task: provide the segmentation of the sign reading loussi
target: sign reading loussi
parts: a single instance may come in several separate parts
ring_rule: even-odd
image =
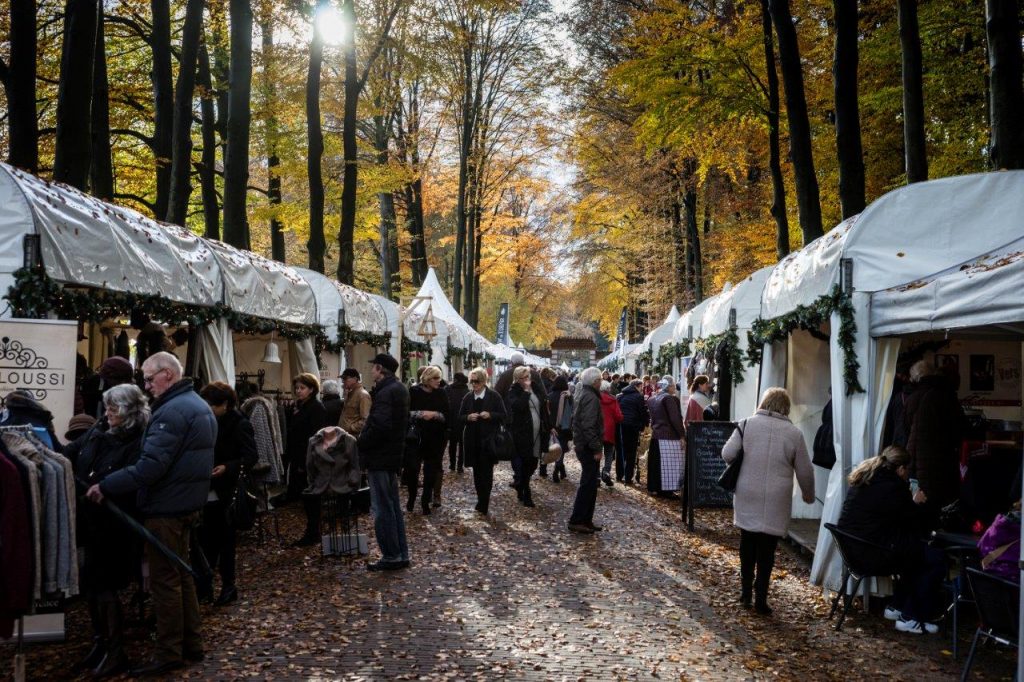
[[[9,320],[0,320],[0,396],[4,396],[16,389],[27,390],[53,414],[55,431],[62,433],[73,413],[74,405],[77,329],[76,322],[41,320]]]

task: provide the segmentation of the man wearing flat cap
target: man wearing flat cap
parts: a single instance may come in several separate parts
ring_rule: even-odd
[[[408,389],[394,376],[399,366],[398,361],[389,354],[380,353],[371,362],[374,386],[371,392],[372,403],[368,417],[358,437],[360,459],[367,470],[374,518],[376,539],[382,555],[381,559],[367,565],[369,571],[396,570],[408,567],[410,559],[407,545],[403,512],[399,496],[398,473],[402,465],[406,432],[408,428],[410,399]]]

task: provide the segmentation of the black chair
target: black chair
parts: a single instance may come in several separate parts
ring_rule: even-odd
[[[967,572],[968,583],[975,596],[975,603],[980,622],[975,634],[961,677],[961,682],[967,680],[979,642],[986,640],[992,640],[999,644],[1017,647],[1019,636],[1019,609],[1020,587],[1015,583],[969,566]]]
[[[891,577],[897,572],[891,550],[886,547],[858,537],[838,528],[835,524],[826,523],[825,527],[831,534],[840,554],[843,564],[843,573],[840,588],[833,599],[829,619],[834,616],[838,608],[840,599],[843,599],[843,608],[836,625],[836,631],[840,630],[863,580],[872,577]],[[847,590],[847,585],[853,579],[852,589]]]

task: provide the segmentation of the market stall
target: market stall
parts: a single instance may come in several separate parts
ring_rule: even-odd
[[[674,325],[671,337],[660,347],[653,350],[656,368],[664,371],[658,373],[669,373],[680,383],[680,397],[685,400],[688,394],[685,376],[695,352],[694,341],[701,338],[704,312],[716,297],[710,297],[681,315]],[[659,352],[663,360],[658,361]]]
[[[640,374],[655,371],[654,367],[661,364],[662,348],[671,341],[676,323],[681,316],[678,309],[674,304],[662,324],[649,332],[641,343],[632,346],[623,353],[623,370]],[[659,373],[666,373],[668,365],[665,365],[665,370]],[[642,354],[645,362],[639,361]]]

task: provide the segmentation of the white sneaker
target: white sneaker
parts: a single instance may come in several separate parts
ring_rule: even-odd
[[[901,619],[902,615],[901,610],[891,607],[886,607],[884,610],[884,618],[891,621],[897,621]]]
[[[916,634],[924,634],[924,629],[919,621],[911,620],[903,620],[902,618],[896,621],[895,626],[896,630],[902,632]]]

